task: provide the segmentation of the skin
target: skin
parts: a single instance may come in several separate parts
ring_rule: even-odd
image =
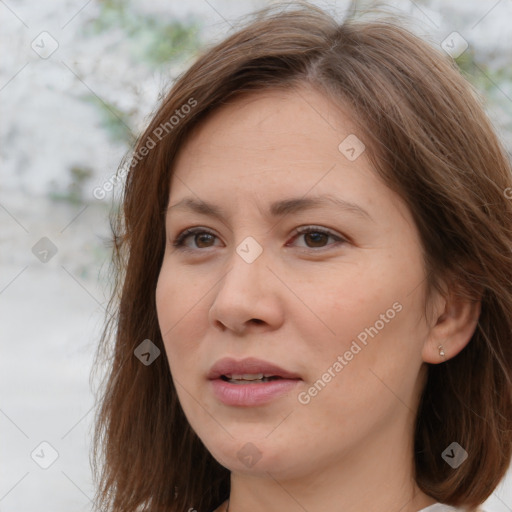
[[[442,363],[462,350],[473,334],[480,310],[479,304],[458,303],[452,296],[432,296],[433,318],[424,316],[425,272],[419,235],[407,206],[375,174],[365,152],[351,162],[337,147],[350,134],[358,134],[351,120],[317,91],[305,86],[287,91],[261,91],[236,99],[217,110],[187,139],[174,165],[169,206],[188,196],[215,203],[224,209],[227,217],[222,220],[184,210],[168,210],[166,218],[167,243],[156,292],[158,318],[171,371],[181,405],[191,425],[215,459],[231,471],[230,512],[278,511],[415,512],[437,501],[420,491],[413,479],[413,426],[419,396],[425,382],[427,364]],[[302,380],[295,391],[258,407],[230,407],[215,399],[206,376],[214,362],[227,355],[238,359],[251,356],[270,361],[299,374]],[[366,327],[373,326],[395,302],[403,307],[367,343],[307,404],[299,403],[298,393],[308,391]],[[284,218],[265,218],[269,204],[282,198],[319,196],[328,193],[363,207],[372,219],[330,206],[296,213]],[[264,250],[256,260],[248,264],[235,250],[248,235],[254,238]],[[180,232],[189,227],[202,227],[214,233],[214,237],[190,235],[186,241],[188,253],[171,245]],[[262,457],[250,468],[236,456],[248,441],[256,446]],[[300,226],[324,227],[348,242],[325,236],[294,233]],[[443,344],[445,357],[439,355],[438,344]]]

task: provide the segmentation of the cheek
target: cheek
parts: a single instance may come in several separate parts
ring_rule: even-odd
[[[175,287],[172,278],[166,270],[164,265],[161,270],[157,283],[155,294],[156,308],[159,327],[165,345],[173,330],[173,327],[176,323],[176,298]]]
[[[320,388],[327,381],[325,388],[332,390],[332,400],[347,404],[357,401],[357,397],[367,389],[367,406],[377,397],[386,391],[386,383],[393,389],[412,385],[421,364],[421,351],[426,333],[424,323],[420,322],[422,315],[421,287],[422,269],[420,259],[415,265],[413,257],[406,266],[403,261],[384,258],[374,265],[367,265],[363,271],[354,268],[351,272],[342,273],[324,293],[319,296],[315,306],[325,327],[316,322],[304,323],[299,329],[310,334],[303,339],[309,340],[311,369],[308,376],[311,383],[319,381]],[[330,395],[322,388],[321,394]]]
[[[197,387],[197,376],[198,368],[207,368],[211,362],[205,360],[204,348],[201,343],[207,334],[208,324],[208,293],[212,285],[207,276],[201,279],[197,277],[197,269],[184,270],[165,264],[165,258],[158,280],[155,294],[158,322],[171,372],[173,378],[182,383],[188,390]]]
[[[361,318],[338,317],[338,328],[349,325],[355,336],[342,336],[334,343],[327,343],[314,355],[310,354],[312,369],[301,395],[297,397],[295,419],[299,425],[307,426],[307,430],[313,429],[333,446],[340,443],[340,438],[353,441],[362,438],[400,416],[408,408],[413,409],[415,383],[421,362],[415,363],[411,343],[406,351],[400,348],[401,342],[412,342],[409,322],[405,307],[379,331],[366,330],[360,328]],[[359,332],[366,334],[358,339]],[[366,339],[365,344],[359,339]]]
[[[317,292],[312,306],[324,324],[323,337],[330,342],[327,344],[333,346],[337,344],[340,351],[348,343],[359,336],[361,342],[370,337],[368,331],[377,323],[378,332],[390,331],[389,327],[399,315],[397,311],[401,305],[392,306],[403,299],[401,285],[392,269],[386,267],[381,264],[375,265],[371,261],[360,265],[333,270],[321,293]],[[304,290],[303,295],[312,297],[311,290]],[[384,320],[380,319],[384,314]]]
[[[155,295],[158,320],[164,341],[168,338],[173,338],[184,322],[186,323],[190,316],[195,314],[196,309],[200,306],[199,299],[194,297],[200,292],[194,293],[194,281],[193,277],[188,275],[186,271],[180,269],[173,265],[164,257],[164,262],[161,269],[157,283]]]
[[[187,324],[188,315],[192,314],[191,308],[187,306],[189,302],[189,291],[178,272],[171,272],[164,263],[160,273],[155,293],[157,314],[159,326],[172,373],[174,374],[182,367],[187,355],[192,351],[194,338],[184,332],[184,328]]]

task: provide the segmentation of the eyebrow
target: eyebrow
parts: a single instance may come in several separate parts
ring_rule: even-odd
[[[329,206],[334,206],[343,211],[374,221],[368,212],[359,205],[331,195],[324,195],[322,196],[303,198],[293,198],[277,201],[271,204],[268,216],[275,218],[278,217],[283,217],[307,210]],[[192,198],[188,197],[167,208],[167,212],[178,209],[191,211],[201,215],[210,216],[221,220],[227,216],[221,207],[204,201],[199,201]]]

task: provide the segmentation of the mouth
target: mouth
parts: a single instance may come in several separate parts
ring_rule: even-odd
[[[255,383],[270,382],[275,380],[282,379],[282,377],[273,375],[265,375],[260,373],[258,374],[252,374],[234,375],[236,374],[221,375],[220,379],[227,382],[238,385],[239,384],[248,384]]]
[[[272,363],[254,358],[249,358],[238,361],[231,358],[223,358],[213,365],[208,375],[213,393],[218,400],[224,404],[229,406],[248,407],[266,404],[291,392],[303,380],[300,376],[292,371],[286,370]]]
[[[228,380],[230,379],[238,382],[247,381],[252,382],[265,379],[270,379],[274,380],[279,378],[296,380],[301,378],[298,374],[280,367],[273,363],[255,358],[246,358],[239,361],[229,357],[218,360],[211,368],[207,376],[208,380],[223,378]]]

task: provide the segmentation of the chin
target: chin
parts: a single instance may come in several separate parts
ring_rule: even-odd
[[[297,450],[289,446],[285,448],[281,442],[273,443],[264,437],[269,434],[267,430],[260,439],[247,436],[247,442],[231,438],[225,440],[223,444],[215,443],[204,444],[217,462],[232,472],[255,475],[268,476],[268,472],[273,476],[284,478],[298,477],[301,473],[300,468],[307,467],[307,454],[304,455],[304,465],[297,458]]]

